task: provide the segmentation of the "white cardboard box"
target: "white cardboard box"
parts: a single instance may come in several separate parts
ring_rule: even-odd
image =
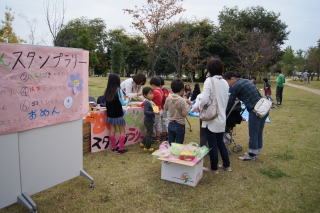
[[[199,182],[203,176],[203,158],[197,163],[185,161],[183,160],[170,160],[166,158],[159,158],[157,159],[162,161],[161,170],[161,179],[186,185],[192,186],[195,187]],[[154,152],[153,155],[155,154]]]

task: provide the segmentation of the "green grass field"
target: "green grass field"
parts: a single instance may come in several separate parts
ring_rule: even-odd
[[[196,188],[166,181],[160,179],[161,167],[160,160],[153,163],[151,155],[142,151],[138,144],[128,146],[129,152],[123,155],[117,155],[108,150],[94,154],[88,153],[84,154],[83,159],[84,170],[95,179],[95,188],[89,188],[89,181],[82,177],[78,177],[33,195],[31,197],[38,206],[38,212],[54,213],[61,212],[122,212],[156,212],[162,213],[181,212],[234,212],[238,213],[259,212],[286,212],[290,213],[311,212],[320,212],[320,162],[319,128],[320,118],[318,110],[320,105],[320,97],[312,93],[291,87],[285,86],[282,106],[272,109],[269,117],[271,122],[266,124],[264,131],[264,149],[256,162],[241,162],[237,158],[247,151],[248,137],[247,123],[243,122],[235,127],[233,137],[244,149],[238,153],[232,153],[230,157],[232,172],[221,171],[218,175],[205,173]],[[102,95],[107,82],[107,78],[90,78],[90,84],[89,94],[96,97]],[[189,127],[187,124],[185,142],[199,142],[199,123],[198,118],[188,116],[193,131],[189,132]],[[14,204],[0,210],[6,213],[29,212],[21,204]],[[205,156],[204,163],[205,167],[209,165],[209,158]],[[167,87],[170,81],[166,81]],[[263,84],[257,84],[261,88]]]

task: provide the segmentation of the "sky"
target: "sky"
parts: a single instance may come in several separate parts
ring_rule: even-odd
[[[177,18],[181,17],[190,20],[208,18],[218,25],[218,16],[220,11],[222,11],[224,6],[231,8],[236,6],[241,10],[254,6],[262,6],[265,10],[280,13],[279,19],[287,25],[287,29],[290,33],[282,48],[285,48],[290,45],[295,51],[299,49],[306,50],[312,46],[316,46],[317,42],[320,38],[320,11],[320,0],[258,0],[247,0],[243,1],[235,0],[212,1],[206,0],[184,0],[181,5],[187,10],[180,14]],[[100,18],[104,20],[107,26],[107,30],[122,27],[128,31],[126,32],[139,33],[130,26],[133,19],[129,14],[124,13],[122,9],[134,9],[135,6],[141,7],[148,0],[65,0],[66,5],[65,24],[70,20],[83,16],[89,19]],[[52,45],[52,40],[49,33],[48,27],[45,20],[44,0],[0,0],[0,20],[4,20],[5,6],[10,7],[14,13],[15,19],[13,22],[13,28],[16,34],[23,39],[29,41],[28,36],[30,32],[28,25],[25,19],[21,18],[18,14],[23,14],[29,21],[37,19],[35,31],[36,43],[39,43],[41,36],[46,41],[45,45]],[[53,2],[60,0],[49,0]]]

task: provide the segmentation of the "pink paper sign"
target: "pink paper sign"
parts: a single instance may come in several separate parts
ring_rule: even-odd
[[[47,47],[26,45],[5,44],[0,43],[0,134],[6,134],[75,120],[81,119],[88,113],[88,72],[89,56],[88,52],[80,49],[68,48]]]
[[[106,110],[102,110],[98,111],[92,111],[90,115],[91,129],[91,153],[96,152],[103,151],[107,149],[111,149],[111,144],[109,138],[110,127],[108,123],[106,123]],[[124,118],[126,122],[125,131],[126,137],[125,142],[125,146],[135,144],[142,141],[145,135],[144,116],[143,108],[138,107],[136,108],[131,108],[127,109],[126,116],[125,114]],[[115,138],[116,136],[117,144],[119,139],[120,134],[118,129],[116,129]]]

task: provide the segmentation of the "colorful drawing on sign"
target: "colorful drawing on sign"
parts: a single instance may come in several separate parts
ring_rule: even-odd
[[[184,173],[183,174],[182,172],[181,177],[171,177],[177,179],[184,181],[182,182],[184,183],[191,182],[195,182],[190,179],[192,179],[190,175],[186,172]]]
[[[86,121],[91,123],[91,152],[97,152],[112,148],[109,142],[110,125],[106,123],[106,117],[107,115],[106,110],[100,110],[98,111],[92,111],[89,116],[86,117]],[[125,145],[130,145],[138,143],[142,141],[145,135],[144,119],[143,108],[130,108],[127,110],[127,114],[124,118],[126,122],[125,131],[126,137],[125,141]],[[118,141],[120,134],[119,129],[117,127],[115,135]]]
[[[78,92],[76,91],[81,91],[82,89],[82,85],[84,81],[80,78],[80,74],[79,73],[75,74],[77,75],[71,74],[70,78],[71,80],[68,84],[69,87],[72,87],[74,93]]]
[[[23,45],[17,45],[0,43],[0,97],[1,101],[0,108],[0,134],[7,134],[59,123],[82,119],[88,113],[88,68],[89,52],[79,49],[46,47]]]

